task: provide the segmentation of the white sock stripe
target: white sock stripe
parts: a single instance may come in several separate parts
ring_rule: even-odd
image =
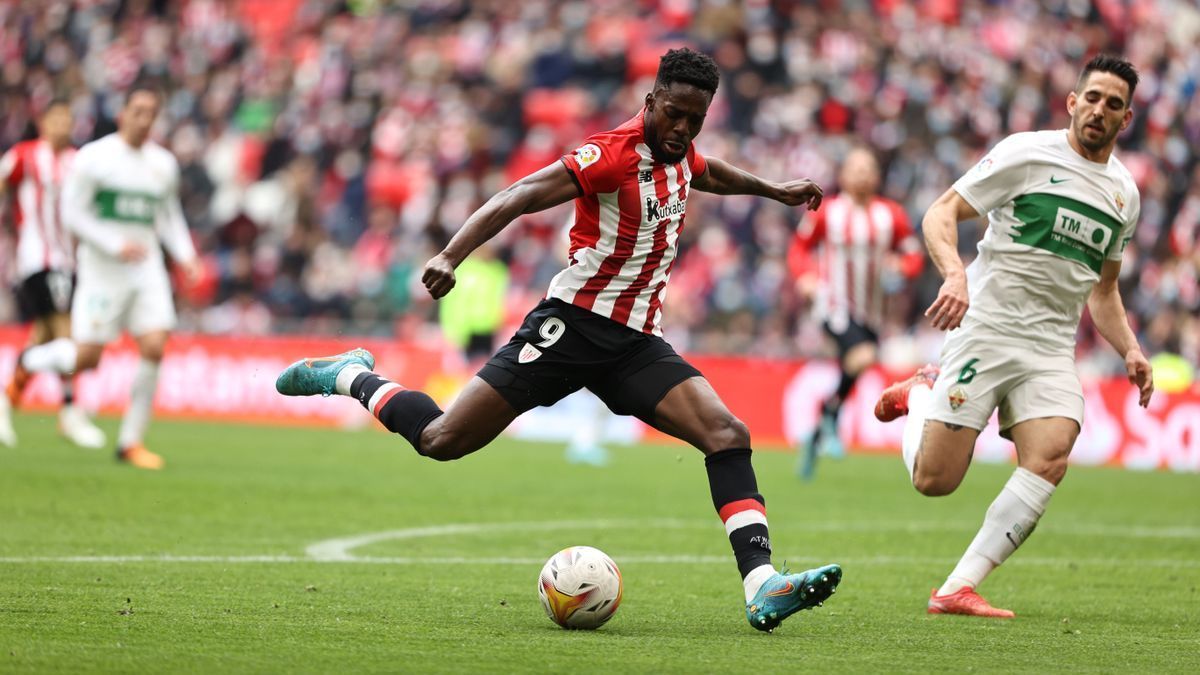
[[[390,382],[380,386],[380,387],[372,396],[369,401],[367,407],[374,415],[376,406],[385,394],[390,391],[401,388],[400,385]]]
[[[736,530],[749,525],[756,524],[760,524],[767,525],[767,520],[765,514],[756,510],[750,509],[733,514],[724,522],[727,535],[731,534]]]

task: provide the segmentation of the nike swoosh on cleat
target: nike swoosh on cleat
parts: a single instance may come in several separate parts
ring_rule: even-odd
[[[794,588],[795,588],[792,582],[788,581],[785,587],[769,592],[764,595],[767,597],[777,597],[787,595],[793,592]]]

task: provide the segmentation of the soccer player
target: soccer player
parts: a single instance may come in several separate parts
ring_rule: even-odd
[[[788,262],[804,288],[816,288],[816,311],[823,320],[824,329],[836,342],[841,375],[837,388],[822,404],[819,424],[802,449],[801,476],[811,479],[818,454],[840,458],[844,453],[838,434],[838,413],[860,374],[878,361],[878,335],[884,319],[885,283],[893,285],[899,280],[914,278],[923,268],[924,255],[902,205],[877,194],[881,174],[876,156],[869,148],[859,146],[848,152],[839,171],[840,194],[824,201],[819,209],[806,219],[794,237]],[[807,261],[819,245],[815,276]]]
[[[161,94],[151,87],[138,85],[131,89],[117,119],[117,131],[80,148],[65,184],[62,205],[64,221],[80,242],[78,253],[78,287],[72,307],[72,339],[61,338],[25,351],[20,362],[28,371],[70,374],[97,367],[105,345],[118,337],[123,328],[133,335],[141,357],[133,378],[130,401],[119,429],[117,459],[143,469],[160,469],[164,460],[144,447],[142,438],[148,425],[164,347],[176,320],[169,279],[162,254],[163,246],[192,280],[198,276],[199,266],[178,198],[179,167],[171,153],[148,137],[161,105]]]
[[[1071,120],[1068,129],[1013,134],[1002,141],[931,206],[923,220],[925,241],[944,282],[926,314],[937,329],[950,331],[940,356],[940,370],[928,365],[908,380],[887,388],[877,405],[875,414],[885,422],[907,413],[903,439],[903,457],[916,490],[931,497],[953,493],[968,468],[976,438],[998,408],[1001,434],[1015,443],[1019,466],[987,511],[981,529],[943,585],[931,593],[928,612],[1007,618],[1015,613],[993,607],[974,590],[993,569],[1005,561],[1033,531],[1067,469],[1067,459],[1083,421],[1084,402],[1074,360],[1075,336],[1085,301],[1100,333],[1124,358],[1129,380],[1139,388],[1139,405],[1148,406],[1153,390],[1152,370],[1128,324],[1118,288],[1122,252],[1133,233],[1140,211],[1139,193],[1130,174],[1114,154],[1116,136],[1132,122],[1131,100],[1139,78],[1132,64],[1116,56],[1098,55],[1086,64],[1065,104]],[[957,223],[987,213],[990,226],[978,246],[978,257],[965,271],[957,253]]]
[[[74,283],[74,241],[62,224],[59,202],[63,180],[77,152],[70,144],[72,113],[67,101],[55,100],[48,105],[38,120],[38,138],[13,145],[0,159],[0,192],[12,191],[17,239],[16,262],[18,278],[16,296],[22,319],[33,322],[28,344],[35,345],[68,336],[70,328],[69,312]],[[59,425],[61,433],[70,441],[83,447],[96,448],[105,444],[104,435],[74,403],[73,379],[62,375],[63,406],[60,411]],[[17,362],[0,403],[0,443],[12,446],[18,441],[11,422],[11,409],[18,407],[31,375]]]
[[[424,393],[408,390],[371,372],[375,359],[363,350],[296,362],[279,376],[276,389],[286,395],[341,394],[355,397],[390,430],[405,437],[419,454],[441,461],[458,459],[487,445],[523,411],[550,404],[581,388],[589,388],[616,413],[635,416],[703,452],[714,506],[723,522],[744,582],[746,617],[756,629],[770,631],[794,612],[818,605],[834,592],[842,571],[834,564],[793,575],[773,568],[765,507],[752,467],[749,430],[728,409],[705,378],[662,339],[662,301],[692,188],[719,194],[752,194],[771,198],[790,206],[818,207],[822,190],[809,180],[770,183],[717,159],[700,155],[693,146],[718,85],[718,72],[713,59],[685,48],[666,52],[642,111],[616,129],[594,135],[572,153],[502,190],[471,216],[443,250],[426,264],[422,280],[433,298],[443,298],[455,285],[455,269],[470,253],[521,214],[540,211],[574,199],[576,221],[570,233],[569,265],[552,280],[546,298],[529,313],[513,339],[495,354],[445,412]]]

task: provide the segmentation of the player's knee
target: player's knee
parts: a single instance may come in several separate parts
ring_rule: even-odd
[[[739,419],[728,412],[714,418],[706,431],[706,437],[704,445],[701,449],[706,455],[732,448],[751,448],[751,440],[749,428]]]
[[[421,435],[419,453],[427,457],[442,462],[457,460],[475,451],[478,447],[472,447],[470,441],[465,434],[459,433],[450,430],[428,429]]]
[[[143,345],[139,348],[139,354],[142,359],[154,362],[160,362],[163,358],[165,350],[165,344],[154,343]]]
[[[1067,470],[1067,457],[1065,453],[1064,455],[1048,458],[1038,458],[1022,463],[1022,467],[1054,485],[1058,485],[1063,479]]]
[[[915,489],[923,495],[932,497],[949,495],[955,491],[962,480],[962,476],[934,468],[922,468],[919,462],[914,468],[912,481]]]

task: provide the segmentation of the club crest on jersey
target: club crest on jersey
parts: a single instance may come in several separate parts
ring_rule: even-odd
[[[597,145],[589,143],[582,146],[575,151],[575,159],[581,170],[594,163],[600,159],[602,153],[600,149]]]
[[[532,362],[541,356],[542,352],[531,344],[526,343],[519,353],[518,358],[518,362],[521,364]]]
[[[1123,195],[1119,192],[1115,192],[1113,194],[1117,207],[1118,211],[1122,211],[1125,204]]]
[[[952,410],[956,410],[967,401],[967,396],[963,387],[956,387],[949,391],[948,398]]]

